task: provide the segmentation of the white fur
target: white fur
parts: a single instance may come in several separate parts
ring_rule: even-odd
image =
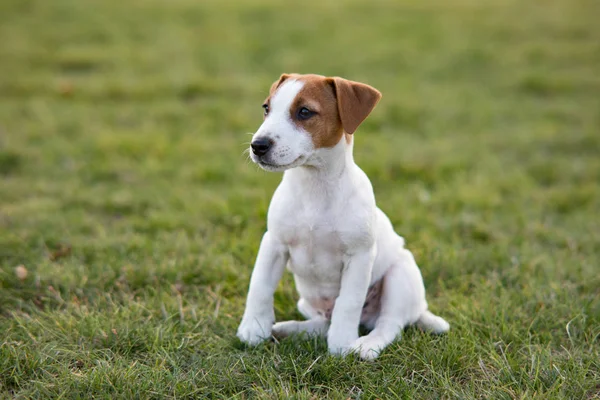
[[[371,183],[365,174],[354,162],[352,154],[353,142],[347,143],[344,137],[332,148],[314,149],[310,134],[296,127],[290,119],[290,106],[301,87],[301,81],[285,81],[272,99],[270,113],[254,137],[267,136],[274,140],[273,155],[266,166],[253,156],[254,161],[267,170],[285,170],[282,181],[273,196],[268,213],[268,229],[263,238],[251,279],[245,312],[237,336],[248,344],[256,344],[272,335],[283,336],[299,332],[327,336],[328,348],[334,355],[357,351],[363,359],[372,359],[399,335],[405,326],[416,323],[423,328],[440,333],[449,330],[448,322],[428,312],[421,273],[410,251],[404,248],[404,239],[396,234],[388,218],[376,205]],[[292,271],[300,297],[297,308],[309,320],[280,322],[274,325],[273,294],[285,266]],[[359,339],[358,330],[363,306],[369,286],[384,278],[380,312],[365,324],[373,331]],[[336,298],[330,322],[311,306],[310,299]]]

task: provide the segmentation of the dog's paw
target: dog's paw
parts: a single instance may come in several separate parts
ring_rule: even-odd
[[[380,353],[385,347],[386,343],[380,337],[376,336],[367,335],[361,337],[354,341],[351,347],[351,350],[356,353],[364,360],[373,360],[378,357]]]
[[[347,332],[339,333],[333,332],[330,330],[328,334],[327,343],[328,341],[328,349],[330,354],[339,355],[344,356],[352,352],[352,344],[357,340],[357,334],[350,334]]]
[[[243,342],[249,345],[254,346],[270,338],[271,334],[273,321],[267,318],[260,318],[255,317],[251,318],[243,318],[237,332],[237,337]]]
[[[341,344],[335,343],[333,344],[328,344],[328,349],[329,353],[333,355],[344,356],[350,353],[351,351],[351,346],[348,344]]]

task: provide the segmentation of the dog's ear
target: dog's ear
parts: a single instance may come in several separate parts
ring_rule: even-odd
[[[335,91],[338,109],[344,131],[349,134],[353,134],[358,127],[366,118],[371,112],[381,98],[381,94],[377,89],[365,84],[344,79],[339,77],[329,78],[329,79]]]
[[[272,84],[269,94],[272,95],[279,86],[287,79],[293,75],[289,74],[285,74],[285,73],[281,75],[279,79]]]

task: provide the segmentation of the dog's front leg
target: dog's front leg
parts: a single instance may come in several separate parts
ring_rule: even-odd
[[[344,261],[344,269],[342,275],[341,286],[339,295],[336,300],[332,314],[331,323],[328,333],[327,340],[330,353],[339,354],[343,354],[351,350],[351,346],[358,338],[358,328],[363,307],[370,282],[372,269],[375,256],[374,253],[374,248],[370,248],[357,251],[347,257]]]
[[[286,248],[272,237],[270,233],[266,232],[262,240],[253,272],[251,278],[245,311],[236,335],[244,342],[251,345],[255,345],[270,337],[274,321],[273,296],[288,259],[288,254]]]

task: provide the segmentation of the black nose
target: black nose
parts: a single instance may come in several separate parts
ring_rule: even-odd
[[[266,154],[269,150],[273,143],[271,139],[263,138],[259,138],[254,140],[251,142],[251,147],[254,154],[258,156],[262,156]]]

